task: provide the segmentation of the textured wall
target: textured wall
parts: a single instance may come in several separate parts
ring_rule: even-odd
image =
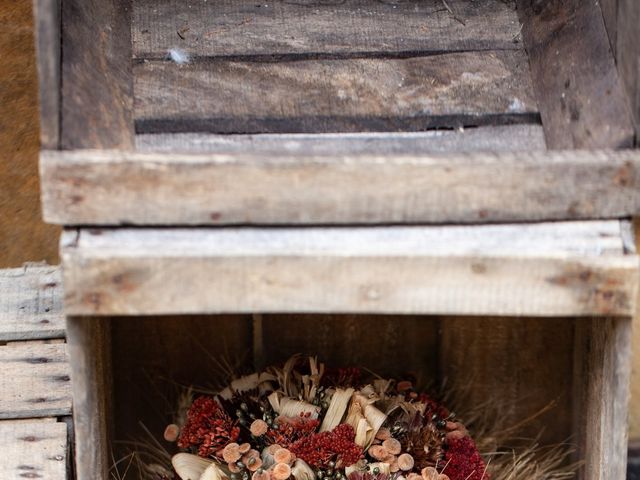
[[[39,145],[37,83],[33,34],[32,5],[31,0],[0,0],[0,110],[0,268],[19,266],[24,262],[45,260],[50,263],[57,263],[57,246],[59,229],[42,223],[40,212],[37,168]]]

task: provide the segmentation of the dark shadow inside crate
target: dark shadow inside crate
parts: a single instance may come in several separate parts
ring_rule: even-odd
[[[454,396],[458,417],[464,420],[466,408],[477,410],[478,405],[487,405],[487,418],[499,418],[511,426],[526,422],[516,432],[518,437],[540,438],[540,445],[553,445],[570,440],[574,432],[572,395],[574,364],[573,346],[576,321],[571,319],[531,319],[525,322],[515,318],[445,318],[418,316],[316,315],[286,315],[190,316],[151,318],[117,318],[112,325],[115,442],[114,449],[121,456],[128,450],[127,442],[149,439],[146,429],[157,439],[161,439],[164,427],[171,422],[179,392],[188,386],[217,390],[228,377],[230,366],[242,374],[254,371],[254,363],[268,365],[282,362],[296,352],[316,355],[329,366],[362,366],[382,376],[410,375],[418,385],[432,392],[446,391]]]

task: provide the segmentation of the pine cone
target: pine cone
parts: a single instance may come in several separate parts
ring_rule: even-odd
[[[419,471],[426,467],[430,466],[434,467],[438,464],[441,464],[444,457],[442,434],[433,422],[428,422],[419,429],[408,433],[404,442],[403,451],[411,454],[415,461],[415,469]]]

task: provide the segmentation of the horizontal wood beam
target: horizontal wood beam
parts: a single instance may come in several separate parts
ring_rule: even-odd
[[[68,230],[62,238],[62,253],[65,269],[66,309],[69,314],[128,315],[194,313],[287,312],[296,313],[396,313],[409,314],[571,316],[597,315],[630,316],[634,310],[638,280],[638,257],[628,252],[627,230],[618,221],[460,227],[302,228],[152,229]]]
[[[580,151],[453,154],[377,154],[290,155],[284,148],[282,154],[268,153],[192,154],[112,151],[44,151],[41,155],[43,209],[46,221],[65,225],[187,225],[348,223],[369,224],[392,223],[471,223],[627,217],[640,212],[640,151]],[[336,152],[341,148],[337,141]]]

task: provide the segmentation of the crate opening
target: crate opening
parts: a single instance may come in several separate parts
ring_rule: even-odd
[[[576,403],[573,399],[573,383],[574,361],[573,347],[576,319],[536,319],[525,322],[512,318],[446,318],[421,316],[315,315],[287,315],[189,316],[158,318],[116,318],[112,325],[114,451],[122,455],[127,451],[126,441],[148,439],[145,428],[171,452],[171,444],[162,441],[162,431],[172,420],[179,392],[190,386],[216,391],[227,385],[231,370],[241,373],[255,372],[256,364],[266,366],[282,363],[295,353],[313,354],[328,366],[337,367],[359,366],[386,378],[411,378],[418,389],[439,395],[444,391],[451,397],[446,401],[455,402],[457,417],[465,422],[465,409],[477,416],[479,405],[486,405],[488,418],[499,418],[503,425],[517,426],[513,437],[539,438],[541,447],[564,443],[574,435],[573,414]],[[538,344],[527,344],[526,340],[534,334]]]

